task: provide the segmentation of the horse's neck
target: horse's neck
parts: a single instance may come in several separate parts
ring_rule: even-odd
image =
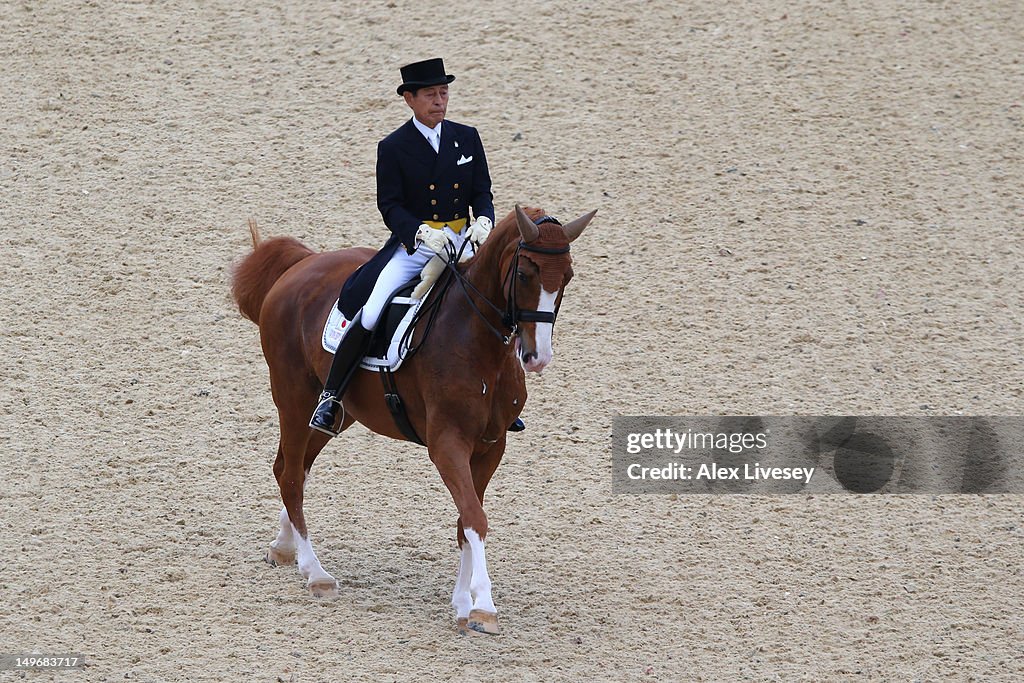
[[[501,258],[509,241],[508,237],[503,234],[494,236],[494,242],[488,241],[481,247],[476,257],[469,264],[464,273],[468,282],[490,301],[501,308],[505,307],[501,267]]]
[[[466,267],[463,274],[469,286],[464,289],[460,283],[453,283],[452,290],[446,296],[445,312],[459,328],[472,335],[474,343],[490,345],[497,344],[505,349],[500,337],[511,332],[502,325],[502,317],[506,304],[502,283],[501,258],[509,241],[506,235],[492,235],[493,243],[490,239],[481,247],[476,256]]]

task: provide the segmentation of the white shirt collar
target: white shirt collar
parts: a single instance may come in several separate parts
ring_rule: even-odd
[[[434,128],[430,128],[422,123],[414,116],[412,119],[414,125],[437,152],[439,148],[439,142],[443,120],[437,124]]]

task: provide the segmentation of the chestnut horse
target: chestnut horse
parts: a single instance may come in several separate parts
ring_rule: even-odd
[[[417,326],[412,345],[422,343],[393,376],[411,424],[424,443],[458,510],[457,535],[461,560],[452,597],[460,631],[499,632],[484,553],[488,524],[482,504],[484,492],[506,449],[506,428],[521,412],[527,397],[524,370],[539,372],[550,362],[553,319],[572,274],[569,245],[591,221],[596,210],[562,226],[536,209],[525,211],[517,206],[492,232],[473,258],[443,276],[457,279],[444,291],[441,280],[422,307],[439,298],[435,320],[423,342],[425,324]],[[242,314],[258,324],[280,426],[280,441],[273,469],[283,499],[278,537],[270,544],[267,561],[277,566],[296,562],[313,596],[337,596],[338,583],[322,566],[312,548],[303,511],[304,485],[313,462],[330,438],[307,427],[333,358],[321,346],[321,332],[343,282],[374,253],[365,247],[317,254],[293,238],[283,237],[262,241],[251,224],[254,249],[235,269],[231,290]],[[355,421],[380,434],[405,441],[386,404],[381,380],[372,371],[358,370],[343,398],[342,432]]]

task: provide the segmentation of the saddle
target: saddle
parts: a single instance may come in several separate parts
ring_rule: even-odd
[[[430,291],[419,299],[411,297],[411,293],[421,280],[418,276],[399,287],[392,293],[383,311],[370,343],[369,349],[361,362],[361,367],[368,370],[379,370],[383,368],[393,372],[398,370],[408,354],[411,335],[409,327]],[[332,309],[324,328],[322,336],[322,346],[328,352],[335,353],[342,340],[352,325],[335,305]]]
[[[417,318],[417,313],[436,282],[431,284],[427,292],[420,298],[412,298],[411,293],[421,280],[417,276],[396,289],[389,297],[370,342],[369,348],[360,363],[361,368],[378,372],[383,383],[385,401],[399,430],[411,441],[420,445],[425,445],[410,422],[393,377],[393,372],[397,370],[410,352],[409,342],[412,336],[411,326]],[[341,342],[353,325],[340,311],[336,304],[331,310],[322,335],[322,345],[327,352],[335,353]]]

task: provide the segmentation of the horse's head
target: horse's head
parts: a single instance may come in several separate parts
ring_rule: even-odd
[[[545,217],[535,224],[517,204],[515,211],[517,227],[521,241],[505,250],[501,271],[507,275],[503,284],[505,297],[508,304],[507,322],[517,324],[516,352],[526,371],[539,372],[552,360],[552,332],[554,320],[565,289],[573,274],[569,246],[582,232],[594,217],[596,210],[584,215],[563,226],[553,219]]]

